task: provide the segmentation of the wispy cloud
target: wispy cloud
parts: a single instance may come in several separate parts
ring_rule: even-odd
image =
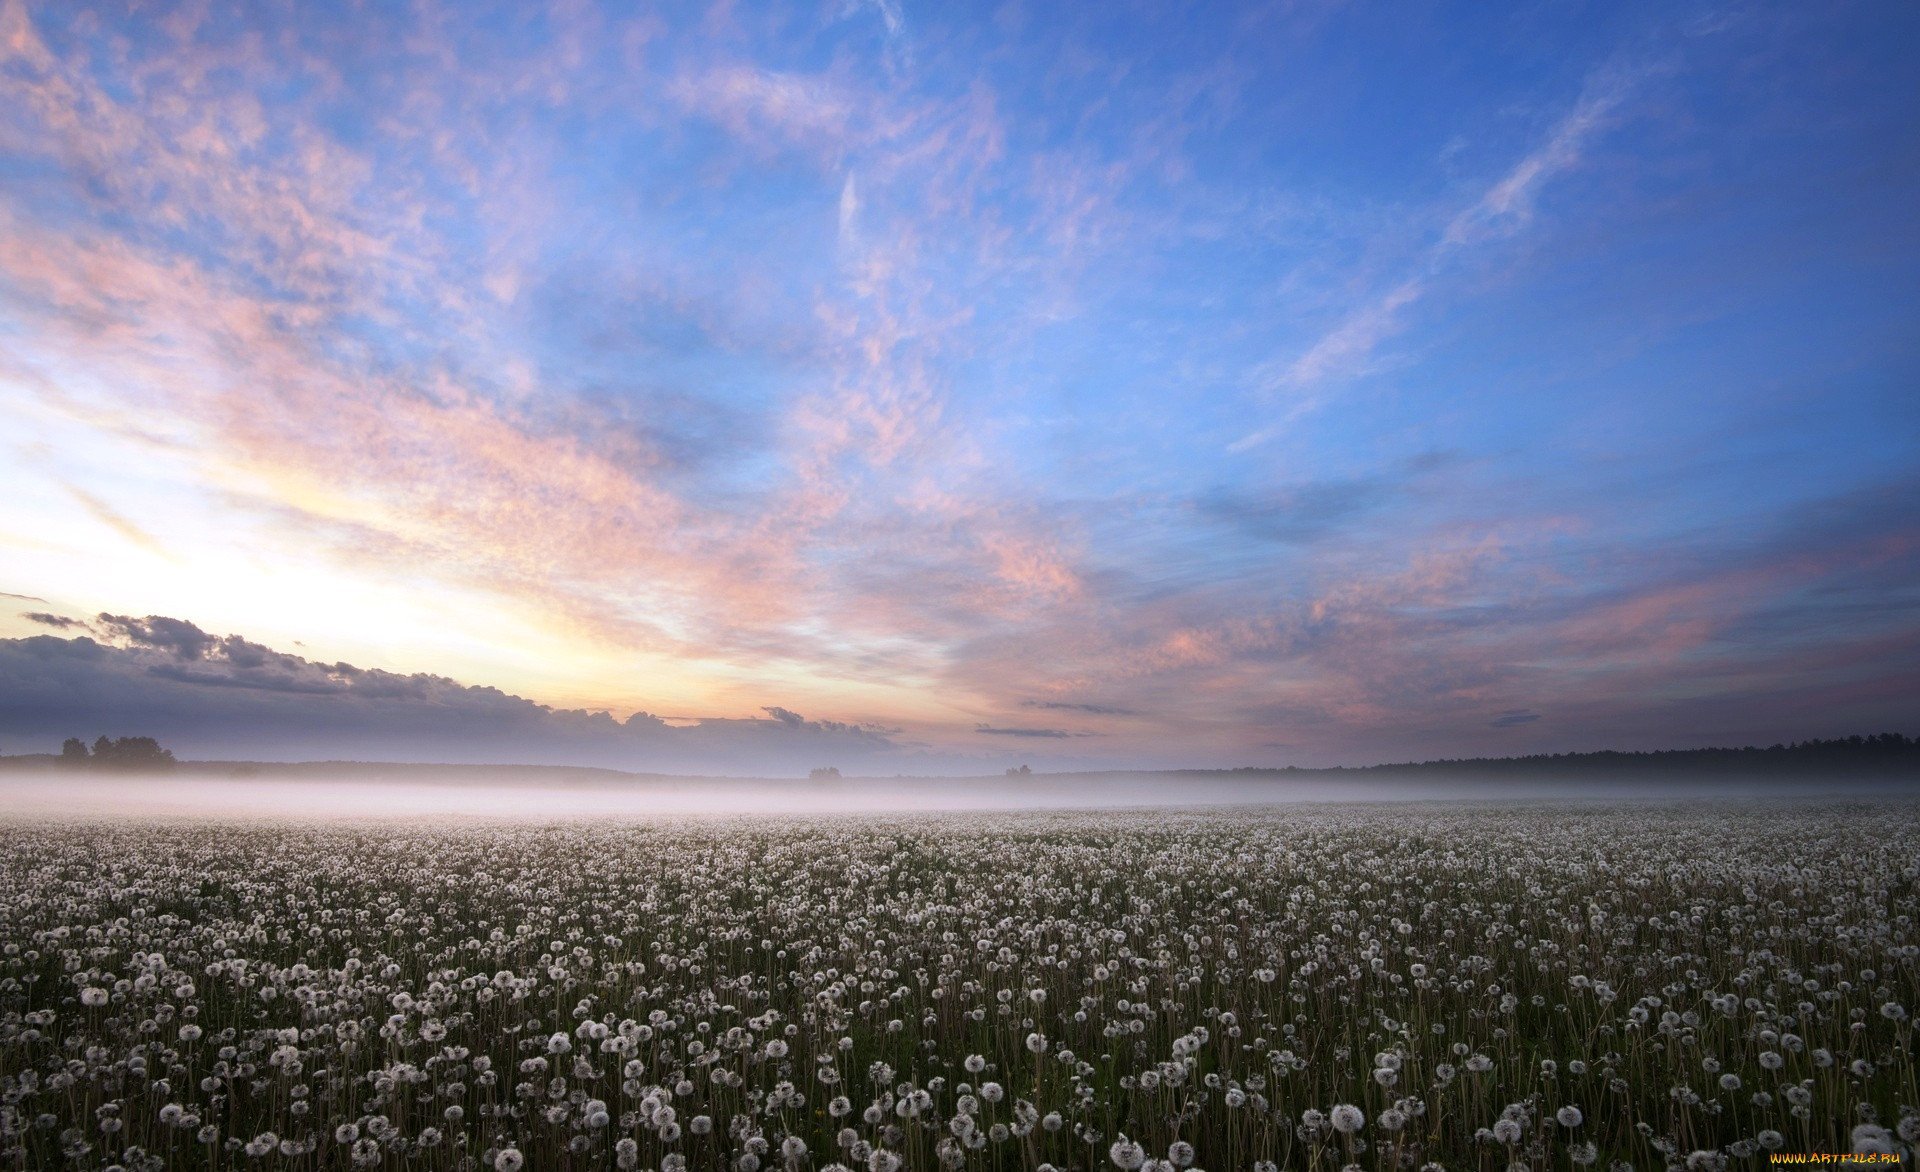
[[[1542,719],[1539,713],[1524,709],[1501,711],[1492,720],[1488,722],[1490,727],[1499,728],[1511,727],[1530,723]]]
[[[1125,716],[1138,715],[1134,710],[1115,706],[1075,702],[1051,701],[1028,699],[1021,702],[1020,707],[1034,709],[1080,712],[1095,715],[1106,715]]]
[[[996,727],[981,725],[974,728],[975,734],[1010,737],[1048,739],[1062,739],[1097,735],[1090,733],[1047,728],[1017,726],[1007,727]]]
[[[747,65],[729,65],[678,79],[669,92],[683,104],[718,121],[739,141],[774,147],[800,147],[830,155],[849,148],[857,109],[853,98],[828,77],[774,71]]]
[[[1464,45],[1473,83],[1425,41],[1333,85],[1323,72],[1395,35],[1354,10],[1084,11],[1068,22],[894,5],[559,5],[527,13],[427,6],[87,10],[0,0],[0,431],[22,483],[0,508],[10,583],[86,613],[172,611],[305,644],[405,675],[427,667],[570,708],[753,714],[726,735],[876,733],[903,751],[1099,753],[1209,760],[1420,755],[1637,726],[1685,732],[1683,717],[1812,720],[1786,699],[1802,667],[1828,705],[1890,679],[1910,630],[1910,509],[1888,486],[1912,463],[1901,401],[1912,290],[1888,278],[1914,252],[1894,145],[1913,110],[1884,46],[1849,9],[1804,19],[1794,41],[1760,20],[1688,41],[1685,85],[1654,85],[1643,19],[1556,26],[1566,52],[1526,69],[1483,38]],[[237,644],[188,659],[97,618],[92,634],[166,672],[141,680],[240,698],[275,661]],[[1425,366],[1363,401],[1347,390],[1417,353]],[[1808,502],[1828,502],[1821,524],[1774,524]],[[1784,133],[1789,105],[1823,131]]]
[[[1403,330],[1408,311],[1440,288],[1457,254],[1517,235],[1532,223],[1540,191],[1556,178],[1580,166],[1590,143],[1610,126],[1645,71],[1610,64],[1591,75],[1573,108],[1560,118],[1542,142],[1484,190],[1478,199],[1451,216],[1439,238],[1414,262],[1412,273],[1352,310],[1295,358],[1270,366],[1258,374],[1258,391],[1284,404],[1278,418],[1226,445],[1229,452],[1242,453],[1265,443],[1305,415],[1323,406],[1329,393],[1341,383],[1371,372],[1380,346]]]
[[[72,484],[63,485],[69,494],[84,507],[87,512],[103,525],[127,541],[152,554],[170,558],[174,555],[156,538],[95,495]]]
[[[1557,123],[1542,144],[1516,164],[1475,203],[1458,214],[1449,222],[1438,248],[1454,249],[1517,233],[1531,223],[1538,193],[1550,180],[1582,164],[1588,143],[1607,128],[1647,70],[1609,64],[1591,76],[1575,106]]]

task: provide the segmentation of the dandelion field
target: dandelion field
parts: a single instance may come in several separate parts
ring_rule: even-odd
[[[1762,1167],[1770,1151],[1910,1150],[1920,1132],[1910,1010],[1920,998],[1920,821],[1909,803],[1851,805],[1366,806],[544,825],[10,822],[0,838],[0,1168],[783,1169],[1104,1169]]]

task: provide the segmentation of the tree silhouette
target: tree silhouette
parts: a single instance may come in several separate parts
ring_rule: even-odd
[[[1240,767],[1230,772],[1335,775],[1349,774],[1394,775],[1398,774],[1548,777],[1730,777],[1786,776],[1819,778],[1920,776],[1920,738],[1890,733],[1774,744],[1769,747],[1729,747],[1644,751],[1607,750],[1494,758],[1445,759],[1354,767]]]
[[[85,746],[75,737],[64,743],[61,758],[63,764],[89,764],[95,767],[129,772],[171,770],[177,763],[171,751],[163,747],[153,737],[128,737],[111,739],[103,735],[95,741],[90,759],[86,754]]]
[[[812,768],[808,777],[813,780],[826,780],[839,779],[842,775],[837,767],[829,766]]]

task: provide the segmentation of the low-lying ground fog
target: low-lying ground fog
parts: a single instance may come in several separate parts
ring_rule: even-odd
[[[1910,1011],[1920,999],[1920,804],[1904,799],[1350,803],[1113,810],[813,811],[747,819],[653,814],[563,787],[534,808],[459,805],[467,820],[432,817],[432,806],[331,806],[319,798],[224,819],[203,808],[121,810],[89,781],[0,818],[0,1169],[822,1169],[1729,1168],[1763,1166],[1771,1153],[1911,1149],[1920,1133]]]
[[[851,777],[826,780],[720,777],[658,777],[589,769],[346,764],[187,767],[161,775],[45,769],[0,771],[0,809],[16,816],[284,821],[409,818],[503,822],[645,821],[668,817],[720,817],[1169,807],[1273,806],[1317,803],[1485,800],[1587,805],[1605,801],[1806,800],[1811,792],[1829,799],[1884,798],[1914,793],[1912,780],[1876,777],[1835,778],[1815,783],[1801,777],[1707,776],[1558,779],[1446,775],[1411,776],[1136,772],[973,777]]]

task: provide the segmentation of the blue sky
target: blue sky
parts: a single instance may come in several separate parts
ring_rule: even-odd
[[[88,719],[177,726],[196,756],[225,753],[255,709],[334,664],[497,689],[553,709],[647,713],[712,733],[673,762],[735,769],[726,738],[816,724],[876,769],[1036,763],[1275,764],[1788,739],[1911,726],[1920,659],[1919,224],[1920,16],[1907,4],[1163,5],[595,5],[41,5],[0,3],[0,408],[12,492],[0,505],[0,587],[21,603],[0,628],[27,688],[53,639],[96,639],[121,675],[71,685]],[[278,667],[196,642],[197,670],[112,615],[165,615],[293,657]],[[319,722],[342,741],[434,758],[463,744],[410,723],[408,749],[365,714]],[[34,748],[56,731],[45,713],[0,727],[0,745]],[[598,747],[580,758],[647,768],[653,748]]]

